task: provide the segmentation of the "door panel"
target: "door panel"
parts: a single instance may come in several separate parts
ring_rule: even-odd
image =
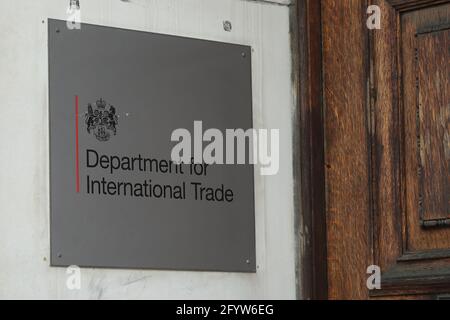
[[[449,274],[450,230],[445,224],[449,217],[448,196],[449,167],[444,151],[448,148],[443,140],[448,131],[448,111],[449,107],[448,67],[449,57],[448,37],[445,33],[450,21],[450,4],[446,3],[411,1],[407,4],[380,0],[392,22],[385,23],[387,39],[380,39],[374,30],[372,45],[372,68],[377,69],[371,85],[373,96],[370,107],[374,116],[370,130],[372,138],[372,173],[373,177],[395,174],[396,178],[379,184],[374,178],[373,189],[373,224],[379,228],[374,230],[374,263],[380,265],[383,271],[382,290],[370,293],[374,295],[388,295],[450,292]],[[386,41],[395,51],[378,50],[382,41]],[[384,199],[390,199],[391,206],[381,214]],[[391,100],[384,101],[383,92],[391,92]],[[392,119],[379,121],[386,112],[392,115]],[[389,66],[382,63],[386,57],[392,62]],[[389,77],[388,84],[382,82],[384,77]],[[394,171],[385,171],[388,166]],[[377,139],[384,134],[384,140]]]
[[[325,130],[325,148],[327,204],[328,266],[329,294],[331,298],[408,297],[436,297],[440,294],[450,292],[450,232],[449,189],[450,183],[449,158],[449,117],[450,101],[449,96],[450,56],[449,47],[450,1],[412,0],[337,1],[323,0],[322,5]],[[379,5],[382,13],[382,30],[369,30],[365,27],[366,9],[369,4]],[[382,271],[382,290],[369,291],[366,286],[366,268],[373,264],[380,266]]]
[[[444,90],[449,87],[450,61],[449,49],[450,43],[450,28],[433,31],[418,33],[416,37],[416,71],[418,79],[416,90],[416,95],[418,99],[418,122],[417,127],[419,138],[417,146],[420,172],[419,179],[419,206],[421,225],[426,228],[450,226],[449,205],[449,170],[450,152],[449,127],[450,109],[448,103],[450,99],[450,90]]]
[[[403,101],[405,173],[406,177],[404,191],[406,195],[406,251],[409,255],[419,252],[423,253],[432,250],[446,250],[445,255],[450,257],[450,225],[449,200],[449,181],[448,152],[448,142],[445,137],[449,130],[449,70],[449,35],[450,5],[442,5],[436,7],[421,9],[405,13],[401,17],[401,42],[402,46],[401,57]],[[444,252],[434,251],[442,256]]]

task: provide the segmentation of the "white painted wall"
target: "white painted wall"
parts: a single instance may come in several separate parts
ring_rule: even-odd
[[[0,298],[72,299],[76,298],[163,299],[294,299],[296,291],[292,153],[292,126],[293,98],[291,90],[291,58],[289,38],[289,11],[286,0],[272,1],[277,2],[234,0],[132,0],[128,3],[117,0],[81,0],[82,21],[90,23],[250,45],[254,48],[253,57],[254,123],[257,128],[281,128],[281,159],[279,175],[269,177],[256,176],[256,216],[258,273],[250,274],[82,269],[82,289],[78,291],[67,291],[65,269],[49,267],[49,173],[47,77],[47,18],[66,19],[65,12],[69,0],[0,0],[0,244]],[[232,32],[224,32],[222,24],[223,20],[231,20],[233,27]]]

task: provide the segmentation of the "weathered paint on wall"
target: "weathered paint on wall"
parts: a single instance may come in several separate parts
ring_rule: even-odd
[[[132,0],[128,2],[117,0],[81,0],[82,22],[251,45],[253,49],[253,76],[254,124],[256,128],[280,128],[280,170],[278,176],[256,176],[256,231],[258,272],[254,274],[241,274],[98,269],[82,269],[82,288],[78,291],[69,291],[66,287],[66,269],[49,267],[48,101],[47,74],[47,18],[65,19],[68,1],[54,0],[2,0],[0,7],[0,130],[0,298],[46,298],[67,299],[78,298],[197,299],[240,299],[295,298],[295,258],[292,152],[292,125],[293,99],[291,91],[291,59],[289,39],[289,6],[255,1],[233,0]],[[231,33],[223,30],[223,20],[229,20],[233,27]]]

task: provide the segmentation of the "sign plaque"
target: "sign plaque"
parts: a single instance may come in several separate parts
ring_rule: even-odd
[[[175,129],[184,128],[194,135],[195,123],[201,122],[204,130],[215,128],[223,131],[239,128],[245,130],[252,127],[251,47],[85,24],[79,29],[68,30],[65,21],[48,20],[49,78],[51,259],[51,266],[66,266],[179,270],[237,272],[256,272],[255,248],[254,172],[252,165],[227,165],[196,163],[179,164],[171,161],[171,151],[176,143],[170,140]]]

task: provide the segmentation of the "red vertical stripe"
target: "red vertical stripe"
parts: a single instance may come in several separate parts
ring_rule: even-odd
[[[80,191],[80,184],[79,163],[79,97],[75,95],[75,117],[76,133],[75,131],[76,137],[75,136],[76,141],[76,192],[79,193]]]

